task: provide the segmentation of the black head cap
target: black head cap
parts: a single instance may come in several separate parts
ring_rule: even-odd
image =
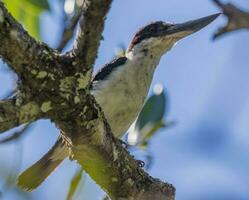
[[[148,25],[144,27],[137,32],[132,40],[128,49],[129,50],[131,50],[135,45],[140,43],[144,40],[152,37],[169,36],[175,37],[178,40],[191,34],[200,30],[207,25],[217,18],[220,14],[218,13],[219,14],[215,14],[201,18],[194,20],[193,20],[178,24],[174,24],[166,23],[162,21],[155,22]]]
[[[174,24],[167,23],[162,21],[158,21],[149,24],[141,28],[135,35],[132,40],[130,44],[129,49],[133,49],[131,48],[145,39],[151,38],[152,37],[156,37],[162,35],[162,33],[170,27],[174,25]]]

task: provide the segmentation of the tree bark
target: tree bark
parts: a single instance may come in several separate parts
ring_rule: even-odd
[[[234,5],[230,3],[225,4],[223,3],[219,0],[213,0],[214,3],[222,9],[223,13],[228,19],[226,25],[218,29],[216,33],[214,34],[213,38],[216,39],[224,35],[225,34],[233,32],[239,30],[245,29],[249,29],[249,13],[240,9]]]
[[[0,133],[21,124],[31,122],[43,118],[51,119],[61,130],[64,139],[70,151],[70,157],[78,162],[84,169],[103,189],[113,199],[168,199],[173,200],[175,195],[175,190],[173,186],[151,177],[140,167],[139,162],[135,160],[113,135],[101,109],[89,91],[89,86],[93,65],[96,58],[106,16],[111,4],[112,0],[89,0],[84,2],[82,16],[80,22],[80,29],[73,49],[65,54],[61,55],[55,50],[42,43],[35,41],[9,13],[2,2],[0,0],[0,55],[16,73],[19,79],[18,86],[18,92],[15,98],[8,100],[0,101]]]

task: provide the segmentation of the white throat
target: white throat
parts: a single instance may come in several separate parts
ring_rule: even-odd
[[[109,76],[106,80],[100,81],[94,84],[92,92],[98,102],[102,108],[115,136],[120,137],[125,133],[136,118],[140,111],[144,103],[144,101],[148,93],[156,66],[158,65],[160,58],[151,57],[150,55],[134,54],[131,52],[127,52],[127,60],[125,64],[119,67],[113,72]]]

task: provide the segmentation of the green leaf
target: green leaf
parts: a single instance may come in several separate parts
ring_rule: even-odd
[[[163,91],[159,94],[155,94],[150,97],[146,102],[142,109],[142,110],[139,115],[135,126],[135,129],[141,130],[142,129],[149,123],[154,124],[161,121],[163,118],[165,113],[166,101],[165,93]]]
[[[152,137],[153,136],[154,136],[157,131],[162,128],[166,126],[165,125],[163,121],[158,121],[160,122],[157,122],[148,126],[147,130],[146,128],[146,133],[144,130],[143,135],[143,136],[141,140],[140,141],[139,146],[142,148],[146,148],[149,142],[149,141]]]
[[[161,128],[165,127],[165,125],[163,121],[164,115],[165,115],[167,106],[166,105],[166,96],[162,86],[157,84],[154,88],[154,94],[147,100],[138,116],[138,117],[133,126],[134,127],[129,129],[127,141],[128,140],[129,145],[138,145],[141,147],[146,147],[151,137]]]
[[[72,200],[75,193],[79,185],[82,180],[82,176],[84,172],[85,171],[81,168],[77,170],[73,178],[72,178],[70,186],[67,197],[67,200]]]
[[[4,0],[5,3],[9,11],[24,27],[32,36],[38,39],[40,39],[40,16],[42,12],[49,9],[49,7],[48,0]]]

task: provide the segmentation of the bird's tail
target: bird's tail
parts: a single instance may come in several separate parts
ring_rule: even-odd
[[[68,150],[61,137],[60,136],[52,148],[38,161],[30,167],[20,174],[17,180],[17,185],[23,189],[27,191],[31,191],[38,187],[53,171],[68,155]]]

